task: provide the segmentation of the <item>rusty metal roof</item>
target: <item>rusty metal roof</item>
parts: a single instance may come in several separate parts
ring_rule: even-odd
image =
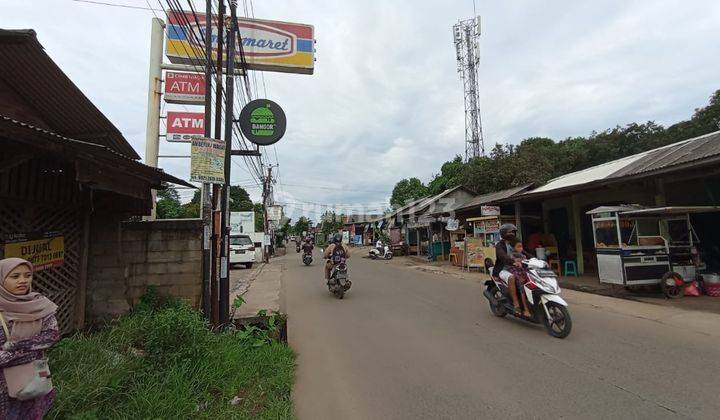
[[[506,199],[523,192],[530,188],[534,184],[526,184],[517,187],[513,187],[508,189],[490,193],[481,195],[474,198],[456,209],[458,211],[464,211],[469,210],[488,204],[493,203],[497,201]]]
[[[720,131],[714,132],[622,158],[558,177],[535,189],[519,194],[516,198],[523,199],[538,199],[542,197],[555,196],[574,191],[586,190],[612,184],[616,184],[653,176],[690,169],[699,169],[720,164]],[[502,202],[511,202],[513,199],[507,199]]]
[[[166,173],[161,169],[145,165],[118,152],[104,145],[100,145],[85,141],[69,138],[42,128],[18,121],[0,114],[0,136],[27,143],[42,148],[55,147],[66,147],[72,155],[78,158],[104,165],[105,169],[109,171],[119,171],[129,176],[147,180],[154,188],[162,188],[162,182],[166,182],[196,188],[195,186],[183,180]]]
[[[34,30],[8,30],[0,29],[0,79],[4,80],[20,97],[36,110],[39,115],[48,125],[51,130],[63,136],[105,146],[132,159],[139,159],[140,157],[120,132],[107,118],[79,89],[47,54],[37,38]]]
[[[671,144],[667,146],[651,150],[636,160],[610,175],[608,178],[626,177],[664,169],[677,165],[688,164],[716,156],[720,156],[720,131],[716,131],[705,135]]]

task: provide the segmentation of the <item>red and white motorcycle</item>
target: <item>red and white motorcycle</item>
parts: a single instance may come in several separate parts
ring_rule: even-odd
[[[531,315],[529,318],[521,315],[516,315],[509,292],[508,284],[500,278],[491,275],[491,279],[485,282],[486,288],[483,294],[488,299],[491,312],[498,317],[503,317],[510,314],[531,322],[539,324],[544,324],[547,331],[552,337],[565,338],[570,334],[572,327],[571,317],[567,308],[568,304],[559,296],[560,290],[557,279],[557,275],[549,268],[546,262],[532,257],[532,259],[521,262],[527,273],[528,281],[519,288],[518,292],[525,294]],[[486,268],[490,274],[493,267],[487,261]]]

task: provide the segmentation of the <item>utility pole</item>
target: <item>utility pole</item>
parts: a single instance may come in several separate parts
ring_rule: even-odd
[[[158,167],[159,141],[159,128],[162,88],[162,66],[163,54],[164,22],[158,18],[152,18],[149,76],[148,105],[146,127],[146,141],[145,164],[152,167]],[[156,216],[156,200],[157,190],[151,190],[152,202],[151,214],[144,217],[144,220],[155,220]]]
[[[236,14],[237,0],[230,0],[230,26],[227,37],[227,61],[226,84],[225,125],[225,143],[224,172],[225,182],[222,187],[221,230],[222,240],[220,276],[220,299],[219,306],[220,324],[228,323],[229,313],[229,208],[229,186],[231,175],[232,131],[234,120],[233,116],[234,86],[235,42],[237,27],[237,19]]]
[[[213,184],[213,214],[212,261],[211,300],[211,323],[216,326],[219,325],[219,284],[218,269],[220,265],[220,239],[221,231],[220,226],[219,207],[220,189],[218,184]],[[224,0],[219,0],[218,5],[217,31],[216,94],[214,130],[214,139],[221,139],[222,115],[222,76],[223,70],[222,66],[223,48],[224,14]],[[227,178],[225,181],[230,182]]]
[[[212,269],[211,250],[212,212],[211,184],[207,183],[203,183],[201,193],[201,215],[203,223],[203,237],[202,266],[203,288],[202,298],[203,312],[208,320],[211,318],[211,289]],[[204,135],[207,138],[211,137],[211,127],[210,123],[212,115],[212,105],[211,105],[212,93],[212,0],[206,0],[205,45],[205,99],[204,116],[205,120]]]
[[[268,205],[268,200],[270,193],[270,185],[272,178],[272,165],[268,169],[268,174],[265,178],[263,184],[263,201],[264,223],[264,236],[266,237],[270,236],[269,233],[269,228],[268,213],[267,209]],[[264,258],[264,262],[269,262],[269,254],[270,244],[267,244],[264,250],[263,254]]]

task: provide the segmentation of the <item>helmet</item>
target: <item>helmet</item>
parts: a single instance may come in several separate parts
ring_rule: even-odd
[[[333,237],[333,242],[336,243],[341,243],[342,241],[342,234],[338,233],[335,233]]]
[[[514,224],[510,223],[506,223],[502,225],[501,224],[499,231],[501,238],[506,240],[511,239],[515,237],[517,233],[517,228]]]

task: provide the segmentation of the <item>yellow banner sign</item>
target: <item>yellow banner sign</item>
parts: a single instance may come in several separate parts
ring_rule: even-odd
[[[35,271],[61,266],[64,264],[64,254],[65,250],[64,241],[64,236],[55,232],[49,232],[45,233],[28,233],[11,235],[6,239],[4,247],[4,258],[15,257],[22,258],[29,261],[33,264]]]
[[[191,181],[219,184],[225,184],[224,168],[225,150],[225,142],[221,140],[209,138],[193,138],[191,145],[191,172],[190,177]]]

